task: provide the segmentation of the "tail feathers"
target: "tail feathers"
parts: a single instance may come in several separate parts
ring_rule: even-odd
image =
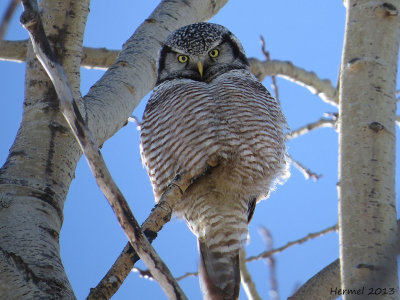
[[[212,250],[203,242],[199,241],[200,262],[199,271],[201,284],[204,295],[204,299],[211,300],[234,300],[239,298],[240,281],[239,254],[239,249],[229,253],[223,253],[217,250],[219,249]]]

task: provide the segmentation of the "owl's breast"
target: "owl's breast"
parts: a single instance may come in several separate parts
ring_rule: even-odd
[[[279,106],[260,83],[254,80],[226,76],[217,79],[210,83],[205,83],[188,80],[176,80],[164,83],[155,90],[146,108],[142,123],[141,140],[142,156],[151,178],[156,198],[160,196],[172,179],[181,172],[188,172],[194,177],[200,175],[208,165],[225,164],[227,175],[246,178],[252,183],[259,178],[268,177],[275,167],[282,163],[284,154],[284,140],[283,135],[284,119],[280,112]]]

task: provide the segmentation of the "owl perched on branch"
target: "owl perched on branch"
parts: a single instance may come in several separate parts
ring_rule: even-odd
[[[158,78],[155,89],[145,109],[141,126],[141,155],[151,180],[155,197],[157,202],[170,183],[177,175],[184,174],[193,180],[175,208],[175,213],[185,219],[192,232],[197,236],[200,255],[200,277],[205,299],[238,299],[240,285],[239,252],[247,238],[248,225],[258,201],[267,197],[275,181],[287,172],[285,141],[286,122],[278,102],[250,72],[249,64],[241,44],[235,36],[223,26],[209,23],[196,23],[179,29],[169,35],[161,49],[158,65]]]

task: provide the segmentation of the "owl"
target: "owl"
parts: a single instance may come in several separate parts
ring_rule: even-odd
[[[170,34],[160,50],[157,83],[145,109],[141,125],[141,157],[150,177],[156,202],[160,199],[171,181],[178,175],[190,176],[191,183],[174,209],[176,215],[185,219],[190,229],[197,237],[200,256],[199,268],[200,280],[205,299],[238,299],[240,284],[239,251],[247,239],[248,227],[257,202],[267,196],[277,180],[287,172],[285,140],[286,122],[278,102],[250,72],[249,64],[242,46],[238,39],[223,26],[210,23],[196,23],[181,28]]]

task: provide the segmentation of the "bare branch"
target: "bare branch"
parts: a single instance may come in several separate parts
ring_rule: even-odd
[[[82,56],[81,61],[81,66],[91,69],[106,69],[114,63],[120,51],[118,50],[111,50],[104,48],[96,48],[84,47]],[[26,60],[27,46],[27,40],[22,40],[20,41],[3,41],[0,44],[0,60],[20,62],[24,62]]]
[[[21,23],[28,30],[36,55],[52,81],[59,99],[62,112],[78,141],[86,157],[93,174],[99,186],[109,202],[120,224],[133,247],[149,268],[169,298],[174,299],[186,299],[186,297],[174,279],[167,267],[158,256],[143,234],[124,197],[112,178],[106,166],[98,147],[91,136],[73,98],[72,92],[65,72],[52,51],[44,31],[43,26],[38,11],[37,1],[33,0],[23,0],[24,11],[21,17]]]
[[[323,298],[314,297],[314,295],[327,295],[327,290],[329,293],[331,288],[327,289],[324,287],[331,287],[340,286],[340,279],[338,261],[336,261],[323,269],[309,280],[289,299],[293,300],[308,299],[334,299],[336,298],[322,297]],[[311,233],[304,237],[295,241],[292,241],[281,247],[274,249],[265,251],[258,255],[249,257],[245,259],[245,263],[267,258],[273,255],[281,252],[292,246],[301,244],[311,239],[319,237],[327,233],[338,230],[337,225],[334,225],[325,229],[315,233]],[[248,277],[248,272],[246,267],[242,260],[240,260],[241,275],[244,288],[249,299],[260,299],[250,276]],[[198,272],[189,272],[175,279],[178,281],[190,276],[198,276]],[[141,273],[148,275],[147,270],[141,270]],[[240,254],[240,258],[245,257],[245,252]],[[399,240],[398,247],[400,253],[400,238]],[[400,221],[398,221],[398,226],[400,230]],[[251,289],[248,293],[247,289]],[[335,284],[339,281],[338,285]],[[317,290],[316,287],[320,287]]]
[[[21,0],[10,0],[9,6],[7,8],[3,16],[0,26],[0,45],[6,32],[7,28],[12,16],[16,9],[20,1]]]
[[[19,62],[23,62],[26,60],[27,50],[27,44],[28,40],[14,41],[10,41],[4,40],[0,42],[0,60],[9,61]]]
[[[152,210],[149,216],[142,225],[141,228],[150,243],[156,238],[158,233],[166,223],[170,221],[174,205],[175,205],[189,185],[190,181],[185,175],[181,176],[177,176],[171,183],[162,196],[159,202]],[[134,265],[139,259],[139,257],[129,242],[127,244],[113,265],[96,287],[91,289],[89,294],[86,300],[97,299],[109,299],[119,288],[128,275]]]
[[[177,281],[179,281],[185,278],[192,276],[196,277],[198,276],[198,272],[188,272],[176,278]]]
[[[337,106],[338,100],[337,90],[334,88],[329,80],[320,80],[314,72],[309,72],[299,67],[294,66],[291,62],[287,62],[275,60],[267,61],[263,62],[254,58],[250,58],[249,60],[252,73],[261,81],[267,76],[277,75],[293,81],[308,88],[312,93],[317,94],[325,101],[332,105]],[[109,67],[115,60],[119,52],[118,50],[113,50],[90,48],[85,47],[83,50],[82,62],[81,64],[83,67],[105,69]],[[4,41],[2,46],[0,44],[0,60],[24,61],[26,56],[26,45],[25,41]]]
[[[270,256],[283,251],[292,246],[301,244],[311,239],[316,238],[330,232],[337,231],[337,224],[332,226],[325,229],[315,233],[311,233],[304,237],[300,239],[293,241],[289,242],[285,245],[281,247],[271,250],[265,251],[256,256],[247,257],[246,262],[249,262],[259,260]]]
[[[104,48],[96,48],[84,47],[82,57],[81,66],[91,69],[106,69],[114,63],[120,51],[118,50],[111,50]]]
[[[270,55],[269,51],[266,50],[266,45],[264,37],[261,34],[260,38],[261,42],[261,50],[264,55],[266,59],[266,61],[270,61]],[[271,75],[272,82],[272,86],[274,90],[274,94],[275,98],[279,101],[279,92],[275,75]]]
[[[264,259],[268,260],[269,265],[270,275],[270,285],[271,289],[270,291],[270,295],[273,300],[279,300],[278,286],[277,282],[276,273],[276,266],[275,259],[272,255]],[[265,241],[267,245],[267,251],[273,249],[273,241],[272,236],[268,229],[262,226],[261,226],[259,230]]]
[[[311,131],[319,128],[328,127],[334,128],[336,125],[336,120],[322,118],[317,121],[312,123],[311,123],[292,131],[286,135],[286,137],[289,141],[289,139],[293,139],[305,134],[309,133]]]
[[[262,299],[259,295],[256,289],[255,285],[247,268],[246,263],[246,253],[244,249],[245,248],[242,248],[239,255],[240,261],[239,260],[240,265],[241,283],[247,296],[249,300],[260,300]]]
[[[323,101],[336,107],[338,104],[338,92],[329,79],[321,80],[314,72],[310,72],[294,65],[290,62],[286,62],[274,60],[268,61],[261,61],[252,57],[249,61],[250,61],[251,72],[261,81],[268,75],[277,75],[292,81],[300,85],[307,87],[311,92],[320,96]]]
[[[321,174],[317,174],[306,167],[298,161],[294,159],[291,155],[287,155],[288,160],[303,174],[306,179],[312,178],[315,181],[321,178],[322,176]]]

